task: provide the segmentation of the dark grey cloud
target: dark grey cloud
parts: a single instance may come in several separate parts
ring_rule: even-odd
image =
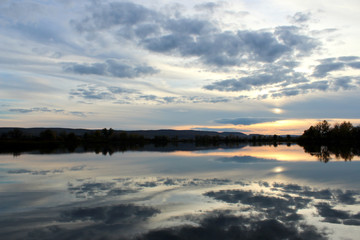
[[[96,85],[88,84],[82,84],[84,85],[79,85],[76,89],[72,89],[69,94],[70,94],[70,97],[77,97],[89,100],[116,100],[117,95],[124,95],[138,93],[138,91],[134,89],[130,89],[119,87],[111,86],[105,87]]]
[[[99,2],[94,2],[94,6],[91,6],[91,10],[90,15],[83,19],[79,21],[72,20],[72,24],[76,27],[76,29],[81,32],[86,31],[91,31],[107,29],[111,28],[115,26],[123,25],[129,27],[148,21],[152,21],[160,17],[159,14],[151,10],[140,5],[129,2],[114,2],[106,4],[102,4]]]
[[[112,76],[123,78],[132,78],[142,76],[155,74],[159,71],[149,66],[145,65],[133,67],[126,64],[123,64],[118,62],[114,60],[107,60],[106,63],[107,63],[108,71]]]
[[[39,170],[21,169],[15,169],[7,171],[8,174],[26,174],[37,175],[41,175],[54,174],[63,173],[67,171],[81,171],[85,169],[86,165],[78,165],[80,166],[67,167],[54,169],[48,170]]]
[[[294,96],[301,94],[305,94],[318,91],[322,91],[323,92],[332,90],[332,91],[340,89],[338,88],[340,87],[336,85],[338,84],[342,84],[340,80],[339,83],[334,83],[334,81],[328,81],[324,80],[322,81],[317,81],[306,83],[302,83],[297,85],[293,87],[285,87],[281,89],[275,91],[271,91],[270,95],[265,96],[265,98],[271,97],[272,98],[276,98]]]
[[[107,99],[115,99],[112,93],[106,89],[100,89],[94,86],[85,85],[81,85],[76,89],[72,89],[70,92],[70,96],[73,97],[80,97],[86,99],[94,100]]]
[[[350,77],[346,77],[340,77],[336,78],[333,80],[333,84],[335,89],[341,89],[348,90],[356,88],[357,86],[353,84],[353,79]]]
[[[32,108],[28,109],[17,108],[9,109],[10,112],[27,113],[34,112],[57,112],[60,110],[54,109],[53,110],[46,107],[38,108],[37,106],[36,108]]]
[[[359,195],[359,193],[351,190],[341,191],[343,190],[338,190],[335,192],[336,200],[339,202],[343,204],[348,205],[358,204],[359,202],[357,199],[357,198]]]
[[[181,18],[179,19],[170,19],[166,21],[164,28],[170,31],[174,34],[189,35],[198,35],[207,34],[213,31],[215,31],[215,27],[209,22],[204,20],[185,18]]]
[[[298,85],[297,88],[303,90],[305,93],[308,90],[317,90],[326,91],[329,87],[329,82],[327,81],[316,81],[314,82],[313,82],[301,84]]]
[[[32,173],[32,171],[27,169],[16,169],[14,170],[10,170],[6,173],[13,174],[21,174],[28,173]]]
[[[296,66],[298,64],[295,62],[280,62],[279,65],[273,64],[263,66],[263,69],[250,72],[247,76],[236,79],[231,79],[219,80],[212,83],[204,86],[203,88],[207,90],[228,91],[232,92],[249,90],[258,89],[269,85],[280,84],[282,88],[288,86],[286,85],[308,82],[308,80],[303,74],[296,72],[292,69],[292,66]]]
[[[66,64],[66,67],[65,65],[64,70],[67,72],[71,72],[81,74],[90,74],[101,75],[105,75],[106,64],[101,63],[87,64],[81,64],[73,63],[71,64]]]
[[[93,195],[90,201],[73,202],[68,204],[46,208],[37,208],[29,212],[18,212],[0,217],[0,237],[8,239],[135,239],[175,239],[221,239],[328,239],[330,231],[317,229],[313,221],[308,225],[307,220],[299,213],[304,209],[311,211],[315,208],[314,214],[318,214],[324,222],[356,226],[360,225],[360,213],[336,209],[340,206],[358,204],[358,193],[350,190],[344,190],[316,189],[306,186],[295,184],[259,182],[237,182],[227,179],[219,179],[215,178],[207,179],[167,178],[159,177],[151,180],[143,178],[129,178],[121,177],[108,182],[84,182],[80,179],[76,181],[79,185],[68,184],[68,190],[76,192],[81,190],[84,194]],[[176,224],[169,227],[159,227],[153,228],[147,224],[158,226],[158,218],[153,218],[158,214],[163,213],[167,216],[166,207],[162,210],[152,206],[153,201],[149,201],[150,205],[143,205],[144,199],[153,199],[156,194],[139,198],[138,193],[134,199],[131,194],[138,192],[143,188],[151,188],[155,186],[163,186],[180,191],[187,191],[188,187],[213,187],[225,186],[223,190],[210,191],[203,193],[205,203],[209,197],[212,201],[220,201],[228,203],[228,209],[203,211],[185,215],[181,214],[171,217],[169,223],[176,219]],[[47,193],[30,193],[26,191],[21,193],[1,194],[3,206],[27,206],[32,203],[54,195]],[[121,195],[127,194],[127,200],[123,201]],[[237,188],[228,190],[229,186]],[[74,166],[75,170],[82,166]],[[13,199],[21,199],[20,203]],[[132,204],[127,203],[130,198]],[[118,203],[113,204],[115,199]]]
[[[116,94],[132,93],[138,93],[138,90],[133,89],[129,89],[120,87],[111,86],[107,88],[111,93]]]
[[[347,67],[353,68],[356,69],[360,69],[360,62],[358,61],[359,57],[355,56],[340,56],[342,57],[334,58],[329,58],[320,60],[320,64],[315,67],[313,74],[314,77],[322,78],[327,76],[332,72],[336,71],[343,70]]]
[[[348,211],[334,209],[332,206],[327,203],[320,203],[314,206],[317,208],[317,209],[320,216],[324,218],[323,221],[332,223],[339,224],[351,225],[360,226],[360,212],[356,214],[352,214]]]
[[[155,95],[142,95],[138,97],[141,99],[143,99],[147,101],[155,101],[159,98]]]
[[[308,55],[320,45],[317,41],[307,36],[301,34],[298,28],[294,27],[278,27],[275,32],[240,30],[236,32],[226,32],[216,31],[209,25],[207,25],[203,22],[192,21],[192,24],[186,24],[192,26],[192,34],[196,34],[200,35],[196,39],[190,36],[190,32],[186,34],[177,32],[178,27],[171,29],[171,33],[166,35],[146,39],[142,41],[143,45],[148,49],[152,51],[164,53],[176,53],[182,56],[198,56],[203,63],[220,67],[226,66],[245,65],[251,62],[273,62],[286,56],[287,58],[296,52],[300,55]]]
[[[305,94],[318,91],[323,92],[330,91],[347,90],[351,90],[359,87],[359,83],[357,82],[359,78],[355,77],[343,76],[345,77],[330,78],[327,80],[315,81],[307,83],[300,83],[293,87],[285,87],[281,89],[274,91],[270,91],[271,94],[263,96],[263,99],[271,97],[272,98],[276,98],[294,96],[302,94]]]
[[[259,123],[274,122],[282,119],[274,118],[235,118],[233,119],[223,119],[215,120],[216,123],[228,124],[239,125],[250,125]]]
[[[68,188],[69,192],[79,197],[81,196],[86,197],[93,197],[98,195],[102,195],[108,192],[114,188],[115,188],[115,183],[113,182],[86,182],[79,185],[74,186],[73,184],[69,183]]]
[[[332,62],[330,63],[324,63],[317,66],[316,66],[314,71],[313,76],[320,78],[327,76],[328,73],[334,71],[336,71],[344,69],[345,65],[344,63],[340,62]]]
[[[299,195],[300,196],[313,197],[311,198],[326,200],[330,200],[334,202],[338,202],[339,204],[352,205],[357,204],[360,202],[356,199],[359,195],[359,193],[355,191],[349,190],[345,190],[345,191],[338,189],[339,190],[321,189],[320,190],[311,188],[307,186],[302,186],[295,184],[274,183],[273,186],[274,189],[288,193],[295,193]]]
[[[300,195],[300,196],[311,197],[317,199],[328,200],[332,200],[335,195],[334,194],[331,190],[327,189],[320,189],[322,190],[313,189],[309,187],[303,187],[298,185],[290,184],[286,184],[276,183],[272,185],[274,186],[273,187],[279,190],[281,190],[288,193],[296,193]]]
[[[159,210],[149,207],[142,206],[138,206],[131,204],[127,205],[120,205],[99,207],[89,208],[77,208],[69,211],[65,211],[61,214],[60,221],[65,222],[86,221],[102,222],[106,224],[110,224],[121,223],[125,225],[129,223],[129,225],[139,221],[144,220],[160,212]]]
[[[308,55],[320,45],[320,43],[316,40],[315,39],[305,35],[302,35],[299,28],[294,26],[280,26],[282,27],[277,27],[275,30],[275,34],[279,39],[285,43],[285,45],[291,47],[293,51],[299,50],[299,55]]]
[[[308,36],[302,33],[299,28],[289,26],[278,27],[275,31],[255,30],[222,31],[208,19],[204,20],[196,17],[183,17],[180,13],[170,17],[171,14],[157,12],[133,3],[111,3],[109,4],[96,4],[92,6],[93,12],[87,17],[79,21],[73,21],[74,26],[81,32],[92,32],[110,28],[115,28],[118,34],[132,40],[148,50],[160,53],[178,55],[185,57],[197,57],[203,64],[220,67],[243,65],[250,65],[256,62],[274,62],[282,58],[286,59],[295,54],[299,56],[307,55],[319,46],[320,43]],[[216,3],[206,3],[201,5],[197,5],[195,9],[207,9],[211,11],[219,5]]]
[[[287,199],[269,196],[263,195],[259,195],[255,194],[251,191],[239,190],[222,190],[217,192],[211,191],[204,194],[204,195],[209,197],[229,203],[240,203],[253,206],[257,209],[270,208],[274,207],[292,212],[291,208],[296,205],[297,209],[304,208],[312,200],[304,199],[303,198],[304,202],[298,200],[302,199],[294,198],[288,196]]]
[[[82,117],[86,117],[88,115],[84,113],[85,112],[75,111],[70,111],[69,113],[74,116]]]
[[[180,35],[175,33],[157,38],[149,39],[145,41],[145,47],[150,50],[158,52],[165,52],[174,51],[183,56],[196,56],[200,58],[202,62],[220,67],[227,66],[234,66],[244,63],[243,58],[246,58],[254,61],[271,62],[279,58],[284,54],[291,50],[286,46],[277,41],[275,37],[271,33],[258,31],[238,31],[237,33],[227,32],[222,32],[198,36],[196,40],[188,35]]]
[[[326,239],[326,234],[311,226],[305,224],[298,227],[295,223],[287,222],[285,224],[280,221],[273,219],[268,219],[264,220],[257,216],[252,216],[248,217],[244,216],[236,216],[224,211],[215,211],[206,213],[206,216],[202,219],[196,221],[199,222],[196,227],[190,225],[178,227],[152,230],[145,234],[139,236],[138,240],[142,240],[159,239],[157,240],[174,239],[182,240],[189,239],[194,239],[195,235],[197,239],[201,240],[210,239],[244,239],[248,240],[269,239]],[[190,220],[194,221],[195,216],[191,216]]]
[[[156,36],[156,35],[160,34],[161,28],[157,24],[151,23],[143,23],[145,24],[141,24],[137,25],[135,29],[134,28],[134,33],[138,38],[143,39],[150,37]]]
[[[88,100],[111,100],[118,104],[128,104],[132,103],[149,104],[172,104],[195,103],[219,103],[230,102],[233,98],[219,97],[195,96],[159,96],[151,94],[147,95],[135,89],[130,89],[121,87],[111,86],[103,86],[91,84],[83,84],[74,89],[69,92],[70,98],[82,98]]]
[[[360,62],[358,61],[356,62],[351,62],[347,64],[349,66],[356,69],[360,69]]]
[[[340,61],[347,62],[351,62],[357,60],[359,60],[359,57],[357,56],[340,56],[342,57],[338,57],[339,62]]]
[[[147,65],[133,66],[129,65],[130,64],[121,63],[115,60],[110,59],[103,63],[83,64],[73,63],[69,63],[65,64],[63,68],[65,72],[70,72],[80,74],[91,74],[98,75],[111,76],[121,78],[134,78],[142,76],[150,75],[154,74],[159,71]]]

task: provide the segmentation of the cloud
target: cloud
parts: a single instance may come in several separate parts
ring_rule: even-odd
[[[282,87],[293,84],[296,84],[310,81],[303,74],[293,71],[292,67],[298,64],[295,62],[281,62],[277,64],[271,64],[263,66],[263,69],[251,72],[246,76],[236,79],[231,79],[219,80],[212,83],[204,86],[203,88],[207,90],[213,90],[231,92],[250,90],[258,89],[266,86],[270,86],[276,84],[281,84]]]
[[[329,72],[336,71],[344,69],[345,65],[344,63],[340,62],[333,62],[329,63],[324,63],[317,66],[316,67],[314,71],[313,76],[321,78],[327,76]]]
[[[221,190],[216,192],[212,191],[205,193],[204,195],[209,197],[229,203],[240,203],[253,206],[257,209],[270,208],[274,207],[286,211],[292,212],[292,207],[295,206],[299,209],[301,208],[305,208],[307,204],[311,201],[303,198],[304,202],[300,201],[300,198],[293,198],[289,196],[288,199],[262,195],[256,195],[252,191],[238,190]]]
[[[275,34],[286,46],[291,47],[293,52],[297,51],[299,52],[298,56],[308,55],[320,45],[320,43],[316,40],[315,39],[305,35],[302,35],[300,32],[301,29],[297,27],[293,26],[280,26],[275,29]]]
[[[52,111],[56,112],[61,111],[56,109],[51,110],[46,107],[41,107],[43,108],[37,108],[25,109],[19,108],[9,109],[10,112],[27,113],[34,112],[54,112]]]
[[[302,24],[308,22],[311,18],[311,13],[309,12],[296,12],[293,16],[289,16],[290,21],[293,23],[297,23]]]
[[[84,64],[72,63],[68,63],[63,67],[64,71],[69,72],[80,74],[90,74],[106,76],[111,76],[121,78],[134,78],[142,76],[150,75],[154,74],[158,72],[158,70],[146,65],[137,66],[133,66],[126,64],[110,59],[103,63]]]
[[[347,67],[353,68],[355,69],[360,68],[359,62],[353,62],[359,57],[351,56],[342,56],[342,57],[327,59],[322,59],[320,64],[315,67],[312,75],[308,76],[304,73],[297,72],[293,69],[299,64],[295,61],[281,62],[276,64],[266,65],[263,66],[262,70],[256,70],[243,77],[235,79],[235,78],[216,81],[210,84],[203,86],[204,89],[209,90],[214,90],[226,92],[237,92],[242,91],[257,90],[272,86],[275,90],[270,90],[268,94],[258,96],[259,99],[276,98],[294,96],[301,94],[305,94],[316,91],[320,91],[324,92],[328,91],[347,90],[353,89],[357,87],[356,80],[360,78],[356,76],[352,77],[347,76],[339,77],[330,77],[326,80],[317,80],[317,78],[323,78],[327,76],[332,72],[343,70]],[[295,42],[291,43],[291,37],[286,41],[289,41],[288,45],[294,44],[295,45],[299,43]],[[281,28],[281,32],[288,31],[287,27]],[[307,49],[307,43],[300,48]],[[315,77],[315,79],[311,81],[311,77]]]
[[[25,174],[40,175],[55,174],[59,173],[63,173],[66,171],[81,171],[85,169],[86,165],[81,165],[77,166],[74,166],[69,168],[67,167],[54,169],[48,170],[39,170],[21,169],[15,169],[7,171],[8,174]]]
[[[339,61],[347,62],[351,61],[350,62],[352,61],[359,60],[359,57],[357,56],[340,56],[342,57],[338,57]]]
[[[76,186],[68,184],[69,191],[83,191],[84,195],[93,195],[91,201],[74,202],[46,208],[36,208],[29,212],[18,213],[19,206],[30,206],[34,203],[54,195],[47,193],[34,193],[26,191],[12,195],[5,195],[3,206],[15,208],[17,211],[0,219],[1,228],[0,236],[13,239],[21,238],[52,239],[87,239],[91,238],[132,239],[135,235],[138,240],[155,239],[191,239],[195,236],[199,239],[225,238],[230,239],[326,239],[333,236],[322,225],[318,226],[311,217],[309,223],[307,217],[313,214],[320,216],[324,222],[356,226],[360,225],[360,213],[335,209],[339,206],[358,204],[358,192],[350,191],[322,189],[318,190],[310,187],[296,184],[257,182],[239,182],[228,179],[199,179],[151,177],[147,178],[133,178],[121,177],[108,182],[84,182],[79,178],[80,184]],[[161,188],[148,191],[139,191],[143,188],[152,188],[155,186],[166,186],[166,190],[162,189],[166,196],[175,196],[195,186],[208,192],[200,192],[202,201],[217,206],[217,201],[228,203],[220,209],[214,209],[198,211],[193,214],[168,215],[168,204],[173,207],[173,199],[162,203],[163,208],[159,210],[156,200],[162,194],[156,191]],[[216,187],[215,191],[209,191],[210,187]],[[123,194],[127,194],[126,199],[121,198]],[[20,204],[12,199],[20,199]],[[149,204],[143,205],[145,198]],[[299,213],[307,212],[306,217]],[[307,197],[306,192],[312,192]],[[218,188],[224,186],[223,191]],[[13,230],[16,225],[16,231]]]
[[[81,84],[83,85],[79,85],[76,89],[72,89],[69,94],[70,94],[70,97],[77,97],[82,98],[88,100],[115,100],[119,94],[120,95],[124,94],[126,95],[131,94],[138,93],[138,91],[134,89],[130,89],[119,87],[113,86],[109,86],[107,87],[98,85],[90,84]]]
[[[313,189],[309,187],[304,187],[294,184],[289,184],[275,183],[274,182],[273,187],[284,192],[291,193],[296,193],[300,195],[301,196],[312,197],[316,199],[331,200],[334,196],[333,192],[328,189],[320,189],[322,190]]]
[[[315,67],[313,74],[314,77],[321,78],[328,76],[331,72],[343,70],[347,67],[349,67],[355,69],[360,69],[360,62],[358,61],[359,57],[355,56],[341,56],[337,58],[332,58],[324,59],[320,60],[321,63]]]
[[[359,193],[354,191],[349,190],[343,191],[339,189],[337,190],[323,189],[319,190],[310,188],[311,187],[296,185],[298,184],[292,184],[274,183],[273,185],[274,189],[289,193],[295,193],[301,196],[312,197],[316,199],[330,200],[335,201],[342,204],[349,205],[358,204],[357,198],[359,195]]]
[[[250,65],[256,62],[273,62],[286,57],[286,59],[293,55],[301,56],[308,55],[321,44],[314,39],[301,33],[299,28],[291,26],[284,26],[276,28],[275,31],[269,30],[244,30],[224,31],[214,24],[208,19],[201,19],[197,17],[184,17],[180,14],[172,16],[168,13],[161,13],[133,3],[111,3],[109,4],[96,4],[90,9],[94,10],[86,17],[81,20],[74,20],[73,25],[81,32],[99,32],[105,29],[115,28],[118,34],[125,36],[144,48],[153,52],[175,55],[179,55],[185,57],[197,57],[203,64],[218,67]],[[194,6],[197,9],[206,9],[211,12],[220,5],[216,3],[206,3]]]
[[[359,195],[359,193],[354,191],[348,190],[347,189],[344,193],[342,190],[339,190],[335,193],[337,201],[343,204],[350,205],[357,204],[360,202],[357,199],[357,198]]]
[[[219,158],[215,160],[218,161],[226,163],[263,163],[267,163],[277,161],[276,159],[271,159],[261,158],[249,156],[233,156],[235,157]]]
[[[195,9],[199,11],[207,11],[213,13],[214,13],[215,10],[223,5],[220,1],[220,3],[211,2],[207,2],[207,3],[198,4],[194,6],[194,10]]]
[[[113,182],[86,182],[80,185],[76,186],[72,184],[68,184],[68,188],[69,192],[74,194],[79,198],[87,198],[104,195],[115,187],[115,183]]]
[[[7,20],[8,23],[16,24],[20,23],[23,23],[34,22],[38,20],[40,16],[46,13],[44,6],[38,3],[32,2],[23,1],[21,2],[1,2],[2,6],[0,10],[1,15],[7,18],[1,19],[3,20]]]
[[[355,69],[360,69],[360,62],[358,61],[356,62],[351,62],[347,64],[349,66]]]
[[[272,33],[260,31],[254,31],[242,30],[244,31],[230,32],[223,32],[202,34],[194,40],[189,34],[180,34],[175,32],[171,34],[144,40],[143,43],[146,48],[152,51],[164,53],[171,52],[177,53],[184,57],[198,56],[203,63],[220,67],[241,65],[248,61],[272,62],[278,59],[285,54],[291,51],[289,47],[277,41],[275,36]]]
[[[91,9],[90,15],[79,21],[73,20],[72,23],[78,31],[82,32],[87,31],[91,31],[108,29],[116,26],[123,25],[129,27],[148,21],[159,18],[158,13],[140,5],[129,2],[114,2],[106,4],[102,4],[99,2],[95,2]]]
[[[131,224],[137,222],[140,220],[144,220],[160,212],[159,210],[149,207],[142,206],[138,206],[131,204],[126,205],[120,204],[122,205],[109,206],[89,208],[79,208],[61,213],[60,221],[67,222],[73,222],[78,220],[83,221],[87,221],[102,222],[106,224],[116,224],[114,223]]]
[[[103,86],[91,84],[83,84],[74,89],[69,92],[70,98],[82,98],[88,100],[112,100],[116,104],[128,104],[132,103],[141,104],[170,104],[201,103],[220,103],[229,102],[234,99],[227,97],[219,97],[197,96],[159,96],[152,94],[145,94],[135,89],[131,89],[127,88],[112,86]]]
[[[339,224],[351,225],[360,226],[360,212],[356,214],[351,214],[350,212],[342,210],[337,210],[335,209],[327,203],[320,203],[314,206],[317,208],[317,209],[320,216],[324,218],[323,221],[332,223]]]
[[[280,120],[282,119],[272,118],[235,118],[233,119],[223,119],[215,120],[216,123],[226,124],[241,125],[249,125],[261,123],[275,122],[276,121]]]
[[[189,35],[198,35],[207,34],[215,30],[215,27],[209,22],[204,20],[185,18],[181,18],[179,19],[168,19],[165,23],[165,24],[164,28],[170,31],[174,34]]]
[[[351,77],[343,76],[345,77],[340,77],[336,78],[333,80],[333,84],[335,89],[340,89],[349,90],[353,89],[357,87],[356,85],[352,84],[352,79]]]
[[[305,224],[297,225],[291,221],[286,221],[286,225],[281,221],[274,219],[263,219],[259,216],[253,215],[249,216],[243,215],[238,216],[233,215],[226,211],[213,211],[203,214],[206,215],[202,218],[191,216],[184,220],[196,221],[196,225],[187,225],[178,227],[158,229],[152,230],[138,237],[139,240],[156,239],[162,240],[165,239],[192,239],[195,235],[198,240],[207,239],[217,239],[221,238],[228,239],[288,239],[294,238],[299,239],[326,239],[326,234],[311,226]]]
[[[71,115],[79,117],[85,117],[89,114],[88,112],[72,111],[66,111],[62,109],[50,109],[46,107],[36,107],[34,108],[26,108],[28,109],[22,108],[16,108],[8,109],[9,112],[12,112],[24,114],[36,112],[41,113],[49,113],[62,114]]]

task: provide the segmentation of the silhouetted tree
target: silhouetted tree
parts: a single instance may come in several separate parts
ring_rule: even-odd
[[[55,141],[57,139],[56,132],[53,131],[49,129],[45,130],[40,133],[40,136],[41,140],[50,141]]]
[[[18,140],[24,137],[24,134],[20,129],[17,128],[13,129],[14,130],[8,132],[8,136],[12,139],[16,139]]]

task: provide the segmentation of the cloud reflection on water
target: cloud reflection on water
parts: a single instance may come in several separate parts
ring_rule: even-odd
[[[18,214],[8,214],[0,217],[0,238],[5,239],[102,239],[137,239],[141,240],[156,239],[264,239],[327,239],[329,232],[320,225],[314,224],[313,216],[320,217],[323,224],[333,224],[351,226],[360,226],[360,212],[352,212],[349,207],[354,206],[356,210],[360,205],[360,195],[357,191],[334,189],[318,189],[292,183],[248,182],[234,181],[227,179],[214,179],[157,177],[125,178],[120,177],[109,180],[103,180],[93,181],[80,179],[68,183],[68,192],[80,200],[67,202],[50,208],[38,208]],[[179,196],[200,200],[197,204],[176,199]],[[182,211],[183,207],[177,206],[179,202],[188,207],[187,211]],[[332,226],[326,225],[327,229]]]
[[[0,220],[0,239],[136,239],[140,240],[157,239],[289,239],[337,239],[341,237],[350,239],[360,234],[360,196],[357,181],[359,164],[355,162],[337,162],[326,164],[316,161],[310,162],[284,161],[271,157],[271,153],[303,152],[301,147],[272,146],[244,147],[240,149],[208,149],[192,152],[193,156],[178,155],[179,152],[127,152],[110,156],[90,154],[36,155],[23,155],[17,158],[0,156],[3,163],[1,171],[3,177],[0,186]],[[336,185],[341,179],[347,184]],[[268,148],[270,156],[264,158]]]

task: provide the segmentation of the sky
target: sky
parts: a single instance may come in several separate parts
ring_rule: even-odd
[[[189,1],[157,0],[113,1],[103,0],[74,1],[66,0],[0,0],[0,127],[37,127],[108,128],[127,130],[144,129],[186,129],[220,131],[240,131],[245,133],[282,134],[300,134],[311,125],[325,119],[332,123],[349,121],[356,125],[360,125],[360,93],[360,27],[359,0],[327,1],[287,0]]]

